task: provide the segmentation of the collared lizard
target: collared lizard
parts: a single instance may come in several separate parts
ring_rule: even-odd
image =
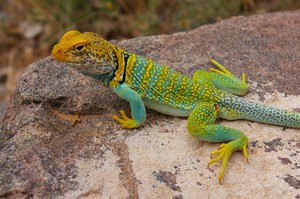
[[[121,117],[114,115],[113,118],[125,128],[138,128],[143,124],[146,118],[146,111],[145,106],[165,114],[176,116],[188,117],[187,131],[193,136],[202,140],[213,142],[221,142],[219,149],[212,152],[215,157],[210,159],[208,166],[222,159],[222,165],[218,177],[220,184],[229,158],[232,153],[237,150],[243,150],[244,157],[248,159],[247,147],[248,139],[241,131],[218,124],[214,124],[217,118],[222,118],[230,120],[243,119],[265,123],[291,127],[300,128],[300,113],[292,112],[281,110],[249,101],[235,95],[243,95],[248,91],[249,87],[247,83],[245,73],[240,80],[223,66],[214,60],[210,61],[217,67],[206,71],[199,70],[194,73],[192,79],[178,72],[173,69],[149,59],[126,51],[115,45],[105,40],[95,33],[89,32],[81,33],[75,30],[72,30],[64,34],[59,43],[53,47],[52,55],[55,60],[62,62],[67,62],[74,68],[84,74],[99,80],[112,89],[117,95],[130,103],[131,113],[131,117],[128,117],[123,110],[120,111]]]

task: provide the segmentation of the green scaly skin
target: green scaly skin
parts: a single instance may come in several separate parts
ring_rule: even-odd
[[[224,67],[212,59],[211,61],[217,69],[213,68],[208,71],[196,71],[192,79],[168,67],[153,61],[131,53],[127,52],[105,40],[95,33],[88,32],[82,33],[74,30],[68,32],[63,36],[58,44],[54,46],[52,53],[53,58],[58,61],[65,62],[69,62],[71,66],[86,75],[91,76],[109,86],[116,94],[130,103],[131,111],[131,117],[128,117],[122,109],[120,117],[116,115],[112,117],[125,128],[136,128],[141,126],[144,122],[146,118],[146,111],[145,106],[165,114],[176,116],[188,117],[188,132],[193,136],[200,139],[211,142],[227,142],[220,145],[219,149],[212,152],[212,155],[217,156],[209,161],[208,166],[213,163],[222,159],[222,166],[218,177],[220,184],[229,158],[232,152],[239,150],[243,150],[244,157],[248,159],[247,149],[248,139],[241,131],[214,123],[218,118],[222,118],[230,120],[243,119],[284,126],[300,128],[300,114],[270,107],[252,102],[247,101],[235,95],[242,95],[246,93],[249,87],[245,80],[246,76],[243,74],[242,79],[237,78]]]

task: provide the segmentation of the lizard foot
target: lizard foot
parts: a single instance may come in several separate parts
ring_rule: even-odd
[[[123,128],[137,128],[139,126],[135,120],[130,118],[126,115],[125,111],[122,110],[120,111],[121,115],[121,119],[119,116],[115,115],[114,114],[113,119],[120,123]]]
[[[249,90],[249,86],[246,81],[246,75],[247,74],[243,73],[241,79],[237,77],[229,71],[226,68],[216,61],[212,59],[210,59],[210,62],[216,66],[216,68],[211,68],[208,70],[216,74],[218,78],[216,80],[212,80],[217,88],[224,90],[233,94],[239,95],[243,95]]]
[[[219,183],[222,184],[221,181],[225,171],[228,161],[228,160],[231,155],[233,151],[241,149],[243,150],[243,154],[247,161],[248,163],[248,157],[247,148],[246,150],[248,140],[245,140],[246,142],[241,143],[240,140],[236,140],[225,144],[225,143],[220,145],[219,149],[217,150],[212,151],[210,160],[207,167],[209,168],[210,165],[222,159],[222,166],[220,171],[218,175]],[[215,155],[217,155],[217,157],[213,158],[211,157]],[[239,147],[240,143],[242,144],[242,147]]]
[[[218,69],[212,68],[208,69],[212,72],[213,72],[226,76],[230,78],[234,77],[236,76],[229,71],[222,65],[215,60],[214,59],[210,59],[210,62],[215,65]],[[244,73],[242,73],[242,75],[241,79],[243,83],[246,83],[246,74]]]

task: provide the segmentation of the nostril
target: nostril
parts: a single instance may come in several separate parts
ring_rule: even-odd
[[[56,44],[53,48],[52,54],[61,54],[62,52],[61,48],[59,48]]]
[[[59,60],[63,52],[62,49],[61,49],[56,46],[55,45],[52,51],[52,56],[55,60]]]

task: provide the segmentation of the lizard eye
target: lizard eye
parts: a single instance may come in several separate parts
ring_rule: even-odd
[[[82,44],[80,44],[76,46],[75,49],[77,52],[80,52],[84,50],[84,45]]]

